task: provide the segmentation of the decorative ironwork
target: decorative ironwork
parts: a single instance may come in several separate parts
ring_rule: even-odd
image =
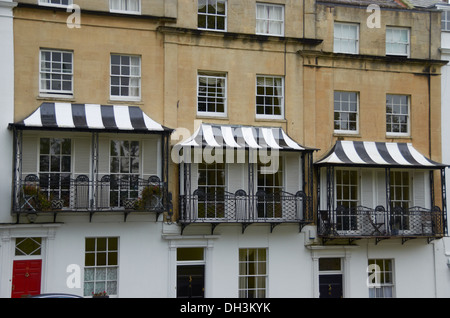
[[[312,223],[312,213],[309,211],[311,207],[311,198],[306,196],[304,192],[299,191],[295,194],[284,192],[270,194],[259,192],[253,195],[248,193],[244,190],[240,189],[234,193],[227,192],[206,194],[200,190],[196,190],[189,195],[180,195],[180,211],[179,222],[184,223],[240,223],[244,224],[255,223],[269,223],[273,224],[288,223]]]
[[[318,231],[320,236],[327,239],[334,238],[368,238],[373,237],[377,238],[402,237],[412,238],[417,237],[438,237],[443,236],[445,232],[444,222],[441,209],[436,206],[431,209],[416,206],[408,209],[404,209],[398,206],[389,211],[382,206],[371,208],[360,206],[350,209],[339,205],[336,209],[330,211],[324,210],[319,210]]]
[[[104,175],[98,180],[89,180],[89,177],[85,175],[80,175],[73,179],[67,178],[59,183],[68,191],[48,191],[47,179],[40,180],[37,175],[27,175],[24,179],[19,179],[16,188],[18,191],[17,199],[13,205],[13,212],[18,213],[41,212],[81,212],[85,211],[89,212],[108,211],[134,211],[157,212],[161,213],[167,210],[168,205],[167,184],[163,182],[156,176],[152,176],[147,179],[132,177],[118,179],[115,175]]]

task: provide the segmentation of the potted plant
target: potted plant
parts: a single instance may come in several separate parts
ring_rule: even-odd
[[[41,211],[47,211],[51,210],[52,206],[52,204],[51,200],[48,199],[46,194],[39,192],[38,195],[38,206]]]
[[[158,185],[150,185],[145,187],[144,187],[142,191],[141,196],[137,201],[136,204],[136,208],[140,210],[152,209],[153,208],[157,207],[160,202],[161,190],[160,186]]]

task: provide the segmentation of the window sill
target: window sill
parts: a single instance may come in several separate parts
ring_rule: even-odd
[[[229,120],[227,113],[222,115],[214,114],[197,113],[196,118],[199,119],[214,119],[225,120]]]
[[[276,37],[284,37],[284,33],[282,34],[277,34],[261,33],[255,33],[255,35],[260,36]]]
[[[333,134],[334,137],[347,137],[360,138],[362,137],[359,132],[353,132],[355,133],[349,132],[336,132],[336,130]]]
[[[410,58],[410,57],[409,53],[408,55],[395,54],[392,54],[386,53],[386,57],[402,58],[406,59]]]
[[[347,52],[333,51],[334,54],[342,54],[355,55],[359,55],[359,52]]]
[[[110,104],[119,104],[123,105],[127,104],[142,105],[145,103],[140,99],[131,99],[113,98],[109,97],[111,98],[107,101]]]
[[[110,10],[110,13],[120,14],[129,15],[141,15],[141,12],[139,11],[133,11],[117,10]]]
[[[228,31],[226,30],[214,29],[202,28],[198,27],[197,29],[200,31],[204,31],[217,32],[225,33]]]
[[[74,102],[75,100],[75,99],[74,95],[69,95],[49,94],[41,93],[35,98],[38,100],[43,100],[62,101],[67,101]]]
[[[282,122],[284,123],[288,121],[283,117],[255,117],[255,121],[266,122]]]
[[[51,7],[62,8],[66,9],[72,6],[74,4],[72,3],[68,5],[59,4],[43,3],[39,2],[38,5],[40,6]]]
[[[400,135],[390,134],[386,134],[386,138],[389,139],[410,139],[411,141],[412,137],[408,134],[409,135]]]

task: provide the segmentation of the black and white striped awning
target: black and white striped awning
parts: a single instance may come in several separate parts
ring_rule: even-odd
[[[241,149],[276,149],[282,151],[288,150],[292,151],[296,151],[315,150],[313,149],[304,147],[296,142],[286,134],[282,128],[264,127],[242,126],[207,124],[201,124],[192,136],[177,145],[179,147],[215,147]]]
[[[138,106],[125,106],[90,104],[50,103],[43,103],[40,107],[29,116],[21,121],[10,125],[20,129],[46,129],[92,131],[99,130],[103,131],[120,132],[153,133],[172,131],[158,123],[149,117]]]
[[[314,164],[319,165],[330,165],[353,166],[379,166],[398,167],[431,168],[441,168],[447,166],[433,161],[423,155],[413,147],[411,143],[393,143],[379,142],[357,141],[337,141],[333,148],[321,159]]]

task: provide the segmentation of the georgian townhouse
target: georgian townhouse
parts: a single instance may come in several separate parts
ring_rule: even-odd
[[[22,0],[14,10],[14,116],[7,123],[12,159],[11,213],[2,214],[8,224],[1,227],[2,246],[1,297],[10,297],[59,291],[89,297],[105,292],[111,297],[222,297],[226,298],[401,297],[435,297],[436,276],[432,263],[434,244],[446,234],[445,165],[441,163],[440,80],[441,61],[439,47],[440,12],[411,7],[400,1],[380,1],[368,11],[369,1],[229,0],[120,0],[72,1]]]
[[[424,1],[417,1],[415,0],[410,2],[417,7],[422,8],[427,8],[433,10],[441,10],[441,44],[439,48],[441,55],[441,59],[445,61],[450,61],[450,23],[450,7],[447,1],[432,1],[428,0]],[[450,99],[449,92],[449,66],[448,63],[441,68],[441,114],[442,130],[441,134],[442,138],[442,162],[448,164],[450,161],[449,153],[450,149],[448,146],[447,137],[449,134],[449,128],[447,124],[447,121],[450,115],[448,112]],[[448,269],[450,252],[448,248],[448,237],[444,237],[442,240],[436,241],[435,250],[437,269],[437,274],[440,278],[437,284],[437,288],[444,298],[448,294],[448,286],[447,282],[450,274]],[[447,177],[446,183],[447,185],[446,189],[448,194],[448,189],[449,181]],[[448,173],[448,166],[446,170]]]
[[[51,292],[64,292],[89,297],[105,291],[111,297],[130,297],[140,295],[147,289],[147,297],[158,296],[159,290],[150,288],[150,281],[157,282],[159,277],[147,276],[148,282],[137,289],[136,264],[151,267],[161,266],[154,256],[161,254],[153,245],[141,242],[155,242],[151,235],[160,234],[161,220],[167,218],[171,199],[169,193],[169,137],[172,130],[164,126],[162,64],[164,59],[161,41],[155,29],[165,22],[175,20],[171,1],[153,1],[151,6],[147,1],[81,1],[72,5],[72,1],[40,1],[20,1],[14,12],[15,85],[14,115],[9,124],[13,154],[13,173],[11,211],[1,216],[12,224],[2,230],[4,266],[2,273],[2,297],[10,297]],[[66,282],[68,276],[73,277],[72,286]]]
[[[370,297],[419,297],[423,295],[418,289],[401,282],[403,274],[420,270],[431,266],[434,257],[422,258],[424,265],[419,265],[420,256],[410,267],[411,255],[403,255],[405,245],[417,248],[417,258],[421,251],[433,256],[434,241],[446,235],[446,212],[445,165],[441,164],[440,113],[440,69],[446,62],[440,60],[439,13],[414,7],[406,3],[379,1],[375,7],[371,3],[331,1],[318,1],[316,14],[318,19],[317,36],[323,39],[322,51],[299,53],[304,57],[305,89],[315,96],[303,118],[316,118],[304,124],[308,130],[307,143],[321,149],[315,161],[318,185],[317,200],[318,234],[326,244],[343,245],[346,239],[348,248],[358,246],[365,251],[369,269],[372,265],[389,274],[368,289]],[[344,294],[355,281],[346,275],[345,268],[342,276],[319,277],[324,283],[343,284]],[[349,267],[358,253],[341,251],[341,262]],[[434,286],[433,277],[429,276],[420,286]],[[318,249],[315,254],[320,257]]]

